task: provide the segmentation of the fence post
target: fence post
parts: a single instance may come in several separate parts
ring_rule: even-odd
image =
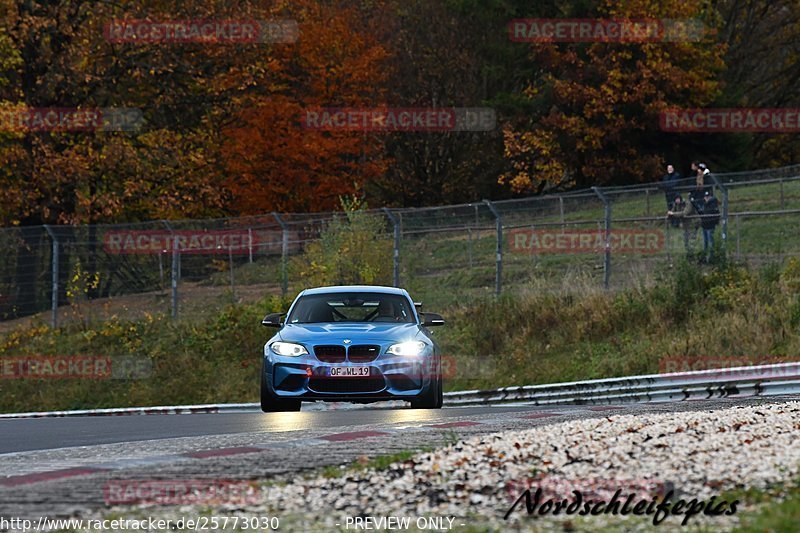
[[[563,196],[559,195],[559,202],[560,220],[562,229],[565,229],[565,220],[564,201]]]
[[[232,300],[234,304],[236,300],[235,296],[234,273],[234,267],[233,260],[232,245],[229,244],[228,251],[229,259],[230,279]]]
[[[285,222],[277,212],[273,212],[272,214],[281,227],[282,231],[281,262],[281,284],[282,296],[286,297],[288,290],[287,255],[288,257],[288,228]]]
[[[672,258],[670,238],[670,221],[669,217],[665,217],[665,228],[664,232],[665,236],[665,246],[667,253],[668,264],[672,265]]]
[[[496,274],[495,295],[498,296],[501,294],[502,286],[502,273],[503,251],[503,232],[502,217],[493,204],[488,200],[484,199],[483,201],[488,207],[494,216],[496,224]]]
[[[466,227],[467,231],[468,241],[468,247],[467,251],[468,255],[468,259],[469,269],[473,268],[473,257],[472,234],[472,229],[468,224]]]
[[[57,317],[58,309],[58,296],[59,286],[58,282],[59,278],[59,242],[56,234],[49,225],[45,224],[44,227],[46,230],[52,241],[52,266],[51,264],[52,271],[51,288],[52,292],[51,301],[51,325],[53,329],[57,328],[58,321]]]
[[[159,252],[159,281],[160,279],[159,287],[159,291],[163,291],[164,287],[164,279],[163,256],[164,252],[163,250]]]
[[[253,264],[253,245],[252,232],[252,228],[248,228],[248,245],[249,263]]]
[[[178,282],[179,276],[178,272],[179,264],[179,258],[178,241],[172,228],[168,221],[162,219],[162,222],[170,233],[172,237],[172,253],[171,276],[171,317],[175,320],[178,316]]]
[[[611,223],[611,201],[602,191],[599,187],[593,185],[592,189],[604,205],[604,225],[605,239],[604,262],[604,287],[607,291],[610,285],[611,265],[611,245],[610,241]]]
[[[178,242],[173,233],[172,246],[172,256],[171,279],[171,291],[172,295],[171,302],[171,315],[174,320],[178,317],[178,269],[179,257]]]
[[[393,284],[396,288],[400,286],[400,228],[398,219],[386,206],[382,209],[393,225]]]
[[[736,215],[735,220],[736,242],[736,255],[737,261],[741,261],[740,242],[740,215]]]
[[[723,196],[721,220],[721,235],[723,246],[726,244],[728,223],[728,204],[729,206],[728,190],[716,177],[714,174],[710,174],[711,179],[713,180],[716,187],[721,191]]]
[[[784,180],[780,178],[779,184],[780,182],[780,200],[781,210],[785,210],[785,206],[784,185]]]

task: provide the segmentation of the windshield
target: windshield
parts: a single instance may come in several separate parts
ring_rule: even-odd
[[[355,292],[347,293],[316,294],[301,297],[292,310],[287,322],[291,324],[306,323],[356,322],[376,322],[411,323],[415,321],[411,307],[407,299],[401,295],[380,293]]]

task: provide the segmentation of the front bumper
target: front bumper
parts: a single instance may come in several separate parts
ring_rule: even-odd
[[[320,361],[312,355],[297,357],[283,357],[272,353],[266,356],[264,370],[266,374],[265,381],[271,394],[276,397],[315,400],[365,401],[392,399],[411,399],[427,391],[434,380],[433,350],[429,349],[420,356],[409,357],[393,356],[384,354],[369,363],[328,363]],[[330,375],[330,369],[336,367],[370,367],[370,376],[348,377],[334,377]]]

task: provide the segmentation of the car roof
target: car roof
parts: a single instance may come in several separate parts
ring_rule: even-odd
[[[382,293],[390,294],[407,295],[406,291],[402,288],[382,286],[362,285],[346,285],[342,286],[319,287],[307,289],[302,292],[303,295],[323,294],[330,293],[361,292]]]

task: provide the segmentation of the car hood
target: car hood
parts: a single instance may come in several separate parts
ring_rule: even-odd
[[[393,323],[316,323],[312,324],[287,324],[280,331],[279,335],[282,340],[292,342],[315,343],[339,343],[348,338],[353,345],[366,341],[377,342],[400,342],[415,338],[419,330],[418,324],[409,323],[397,324]]]

